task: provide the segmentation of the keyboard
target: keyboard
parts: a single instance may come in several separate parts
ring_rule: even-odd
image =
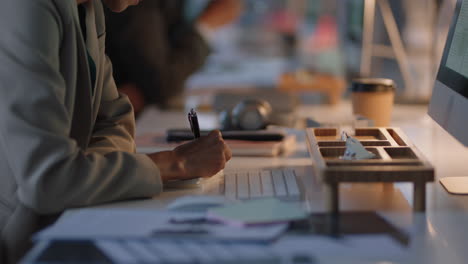
[[[266,197],[275,197],[288,200],[300,200],[301,195],[294,169],[273,169],[271,170],[252,170],[226,171],[224,174],[224,195],[230,200],[243,200]]]
[[[280,259],[271,248],[265,245],[258,244],[232,243],[224,243],[216,242],[191,240],[177,241],[161,241],[149,239],[144,240],[132,239],[125,239],[123,240],[99,240],[94,243],[113,263],[121,264],[158,263],[171,263],[175,264],[200,263],[214,264],[231,263],[242,263],[263,264],[280,263]]]

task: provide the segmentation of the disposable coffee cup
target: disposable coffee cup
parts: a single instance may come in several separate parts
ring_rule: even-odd
[[[394,80],[382,78],[360,78],[352,80],[351,90],[352,106],[354,115],[359,115],[364,117],[373,121],[375,126],[382,127],[390,126],[390,123],[394,101],[395,87]]]

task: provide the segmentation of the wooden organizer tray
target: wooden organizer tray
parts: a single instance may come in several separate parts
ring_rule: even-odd
[[[356,128],[353,136],[360,141],[367,150],[376,154],[376,158],[363,160],[344,160],[339,158],[345,153],[345,141],[340,140],[341,135],[337,128],[312,128],[306,129],[307,144],[311,155],[315,162],[315,169],[319,176],[325,184],[327,195],[327,209],[334,214],[339,212],[339,183],[344,182],[413,182],[414,189],[413,196],[413,211],[425,211],[426,182],[434,182],[434,170],[432,166],[399,128],[379,128]]]

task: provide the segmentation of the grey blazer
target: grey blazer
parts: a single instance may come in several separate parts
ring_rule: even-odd
[[[105,54],[105,30],[102,3],[98,0],[92,0],[86,4],[86,45],[81,32],[76,0],[3,0],[0,9],[0,233],[0,247],[4,251],[14,251],[11,260],[22,250],[30,234],[42,226],[46,215],[57,214],[68,208],[86,206],[124,199],[154,196],[163,189],[158,169],[146,155],[135,154],[133,111],[128,99],[117,92],[112,75],[111,65]],[[95,87],[91,86],[90,72],[87,57],[87,49],[97,67]]]

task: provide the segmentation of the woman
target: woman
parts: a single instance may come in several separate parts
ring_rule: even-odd
[[[127,97],[118,93],[112,77],[111,64],[104,54],[105,36],[103,9],[100,0],[4,0],[0,12],[0,169],[0,241],[4,251],[10,254],[0,262],[15,262],[28,248],[29,235],[52,221],[67,208],[88,206],[118,200],[153,196],[161,192],[163,184],[167,180],[210,176],[222,169],[231,156],[218,131],[170,151],[155,153],[149,155],[135,154],[133,111]],[[104,0],[110,9],[119,12],[131,5],[137,5],[140,0]]]
[[[234,21],[240,14],[242,1],[236,0],[185,0],[155,1],[143,1],[139,6],[131,8],[120,14],[116,14],[110,11],[106,13],[107,36],[106,51],[114,66],[114,77],[120,91],[128,96],[137,115],[148,105],[154,104],[161,108],[181,108],[184,88],[186,80],[203,66],[210,52],[210,48],[206,40],[211,33],[223,26]]]

